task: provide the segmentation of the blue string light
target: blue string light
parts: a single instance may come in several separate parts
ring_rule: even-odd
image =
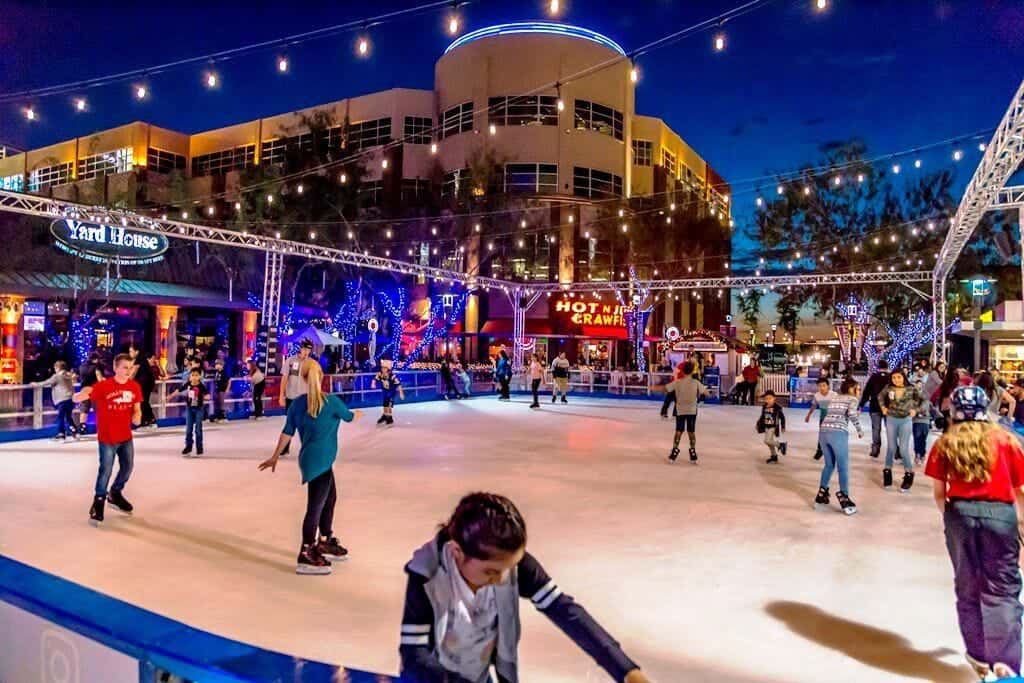
[[[359,295],[359,284],[355,281],[346,281],[345,286],[345,299],[338,307],[333,317],[335,333],[348,343],[343,348],[344,357],[348,361],[352,361],[358,321]]]
[[[71,319],[71,339],[76,359],[76,364],[83,364],[88,358],[94,346],[95,336],[92,329],[86,324],[88,320],[88,316],[73,316]]]
[[[404,287],[398,286],[394,293],[397,303],[392,301],[392,296],[385,292],[379,294],[379,298],[389,318],[389,342],[380,349],[374,361],[379,360],[385,353],[390,352],[390,359],[397,362],[400,350],[402,333],[403,316],[406,306],[407,295]]]

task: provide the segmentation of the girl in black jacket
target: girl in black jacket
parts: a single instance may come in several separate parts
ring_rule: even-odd
[[[518,683],[519,598],[527,598],[615,679],[621,683],[647,683],[647,678],[616,642],[580,605],[562,592],[533,556],[526,552],[526,531],[524,519],[511,501],[500,495],[475,492],[462,499],[449,521],[437,535],[417,551],[406,567],[408,579],[400,642],[403,683]],[[496,670],[497,678],[492,677],[491,666]]]

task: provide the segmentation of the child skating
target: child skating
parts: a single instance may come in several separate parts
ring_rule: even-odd
[[[185,445],[181,455],[191,457],[194,441],[197,457],[204,454],[203,436],[203,417],[205,409],[205,403],[209,392],[202,379],[201,369],[195,368],[190,371],[189,380],[181,385],[169,398],[173,398],[179,395],[184,395],[186,403],[185,412]]]
[[[817,380],[818,390],[811,399],[811,405],[804,422],[809,422],[811,417],[816,410],[819,414],[819,426],[828,411],[829,404],[832,399],[837,396],[831,389],[830,380],[826,377],[822,377]],[[820,460],[823,455],[822,446],[819,439],[814,457],[814,460]]]
[[[776,396],[773,391],[769,390],[763,394],[763,402],[761,414],[756,425],[758,433],[764,434],[764,443],[769,447],[770,457],[766,460],[767,464],[778,463],[778,453],[787,454],[787,444],[782,438],[786,429],[785,414],[781,407],[776,404]]]
[[[689,458],[692,463],[696,464],[698,460],[696,449],[696,425],[698,404],[701,398],[707,395],[708,391],[706,387],[694,377],[695,365],[693,361],[687,361],[683,366],[680,378],[675,380],[664,387],[667,392],[674,394],[676,406],[676,427],[673,446],[669,456],[669,462],[675,462],[679,454],[679,445],[683,432],[687,433],[689,444]]]
[[[405,399],[400,379],[392,371],[392,360],[381,360],[381,369],[374,378],[372,384],[374,388],[380,387],[382,394],[382,401],[383,413],[376,423],[391,425],[395,423],[392,414],[396,392],[401,400]]]
[[[581,606],[559,588],[536,559],[526,551],[527,533],[524,519],[511,500],[493,493],[474,493],[462,498],[447,524],[415,553],[405,568],[407,584],[400,638],[401,681],[411,683],[481,683],[489,681],[519,682],[518,647],[522,627],[517,601],[527,599],[606,671],[611,679],[623,683],[647,683],[648,679],[610,634]]]
[[[927,453],[927,440],[931,429],[932,419],[932,405],[929,397],[921,393],[921,400],[917,408],[916,413],[912,419],[912,428],[913,444],[915,455],[915,465],[920,466],[924,464]]]
[[[54,363],[54,374],[44,381],[30,383],[34,387],[51,387],[51,399],[57,411],[57,433],[52,439],[64,443],[68,432],[74,440],[79,440],[79,431],[76,423],[72,417],[74,386],[73,388],[74,376],[68,369],[65,362],[59,360]]]
[[[820,423],[819,432],[819,446],[823,453],[825,462],[821,476],[819,490],[815,499],[815,509],[827,508],[830,503],[829,484],[834,469],[838,469],[839,489],[837,500],[843,513],[850,515],[857,513],[856,506],[849,496],[849,441],[848,424],[853,423],[859,438],[863,438],[863,431],[860,424],[858,402],[859,386],[852,378],[843,381],[839,395],[832,396],[826,414]]]

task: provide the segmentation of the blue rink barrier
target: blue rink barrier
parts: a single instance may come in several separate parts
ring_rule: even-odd
[[[246,683],[253,682],[298,683],[399,683],[397,678],[310,661],[262,649],[202,631],[52,575],[0,555],[0,683],[26,683],[32,681],[79,683],[153,683],[164,680],[176,683]]]

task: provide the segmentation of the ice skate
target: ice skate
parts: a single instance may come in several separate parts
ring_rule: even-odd
[[[783,456],[787,455],[788,449],[788,442],[783,441],[779,443],[779,448],[780,452]]]
[[[857,514],[858,510],[854,503],[845,492],[841,491],[837,495],[837,499],[840,505],[842,512],[847,515]]]
[[[181,451],[181,455],[185,457],[190,457],[192,452],[192,447],[186,447]]]
[[[387,422],[387,415],[381,415],[376,424],[381,425],[379,424],[383,424]]]
[[[107,501],[117,510],[125,514],[131,515],[134,508],[124,497],[120,491],[110,491],[107,497]]]
[[[392,415],[387,415],[389,416],[385,416],[386,422],[387,425],[390,426],[394,425],[394,419]]]
[[[678,456],[681,450],[677,447],[673,447],[668,458],[669,461],[673,463],[676,462]]]
[[[779,460],[778,456],[773,454],[767,459],[766,460],[766,464],[775,464],[779,462]]]
[[[914,478],[914,472],[905,472],[901,486],[899,490],[900,493],[908,493],[911,489],[913,484]]]
[[[326,559],[332,562],[345,561],[348,555],[348,550],[341,545],[337,538],[332,536],[331,538],[321,537],[315,549]]]
[[[326,575],[330,574],[332,570],[330,562],[321,555],[316,546],[308,545],[304,545],[300,551],[297,560],[296,573],[302,575]]]
[[[815,499],[815,509],[818,510],[827,509],[830,505],[830,496],[828,487],[820,487]]]
[[[887,468],[883,470],[883,488],[889,488],[893,485],[892,470]]]
[[[90,524],[98,528],[104,521],[104,508],[105,498],[102,496],[95,496],[89,512],[90,520]]]
[[[692,464],[697,464],[698,456],[695,448],[691,447],[689,450],[689,459]]]

